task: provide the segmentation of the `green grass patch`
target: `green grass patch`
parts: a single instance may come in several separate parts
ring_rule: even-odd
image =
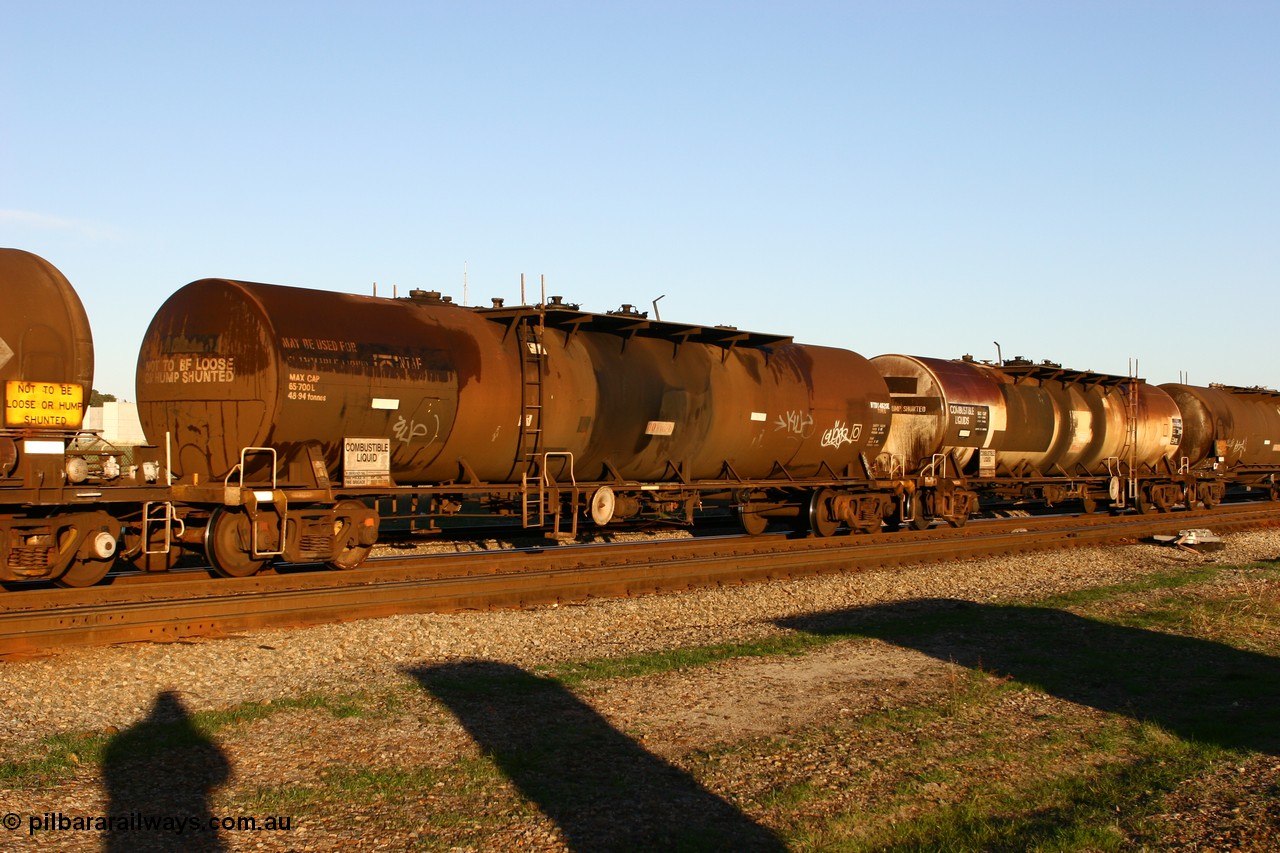
[[[16,787],[35,787],[50,784],[73,774],[83,766],[100,766],[112,745],[125,738],[130,753],[140,758],[208,743],[215,735],[229,728],[252,723],[280,713],[299,710],[324,710],[339,718],[386,715],[399,701],[393,692],[377,696],[363,693],[336,695],[312,694],[264,702],[247,702],[225,709],[198,711],[177,719],[154,720],[146,719],[119,732],[109,730],[58,734],[44,738],[33,751],[40,753],[34,757],[0,761],[0,784]]]
[[[789,656],[801,655],[814,648],[834,642],[833,638],[801,633],[790,633],[766,638],[755,641],[680,648],[624,657],[588,659],[558,664],[540,669],[538,674],[552,679],[565,686],[572,686],[595,680],[633,678],[706,666],[737,658]]]
[[[110,740],[110,735],[103,733],[64,733],[45,738],[42,742],[42,754],[33,758],[0,762],[0,785],[8,787],[23,787],[34,786],[65,777],[75,771],[81,764],[96,764],[100,762],[103,751]]]
[[[310,783],[260,787],[232,801],[231,807],[250,814],[286,814],[305,820],[315,820],[330,814],[343,820],[352,806],[377,815],[369,824],[383,832],[406,828],[448,831],[453,844],[481,837],[502,819],[494,810],[508,814],[533,813],[527,803],[516,795],[490,756],[459,760],[445,768],[407,767],[373,768],[353,765],[329,767]]]
[[[798,781],[785,783],[769,790],[760,798],[760,804],[766,808],[785,809],[800,806],[815,799],[816,793],[814,785],[808,781]]]
[[[901,822],[880,822],[877,831],[852,837],[839,826],[829,827],[824,835],[836,844],[822,849],[857,851],[1073,851],[1129,849],[1146,830],[1149,816],[1160,808],[1162,797],[1175,791],[1186,780],[1204,772],[1223,756],[1220,750],[1172,737],[1151,726],[1139,726],[1124,745],[1136,751],[1131,758],[1109,761],[1086,772],[1032,778],[1015,787],[993,783],[982,786],[980,795]]]
[[[787,778],[757,796],[751,810],[773,815],[772,825],[781,825],[789,848],[798,851],[1080,851],[1134,849],[1136,838],[1159,848],[1158,828],[1151,826],[1151,816],[1161,811],[1163,798],[1234,755],[1217,747],[1181,739],[1156,726],[1120,718],[1093,720],[1065,711],[1045,724],[1072,728],[1074,738],[1026,738],[1025,733],[999,728],[984,731],[981,720],[992,713],[1003,690],[974,694],[972,724],[960,730],[947,721],[950,713],[940,704],[923,705],[909,715],[896,712],[876,715],[860,722],[856,730],[861,748],[848,751],[845,768],[834,762],[826,768],[838,770],[837,782],[819,787],[805,778]],[[812,732],[790,743],[761,742],[755,748],[766,755],[830,755],[835,745],[848,743],[848,731]],[[731,752],[706,757],[712,768]]]
[[[1204,564],[1189,566],[1175,570],[1148,574],[1123,583],[1087,588],[1034,599],[1033,603],[1037,606],[1062,609],[1083,606],[1131,594],[1174,589],[1210,582],[1226,569],[1233,569],[1237,567]]]
[[[1123,624],[1154,630],[1181,633],[1231,645],[1238,648],[1273,654],[1280,652],[1280,590],[1269,585],[1252,585],[1242,590],[1229,586],[1222,589],[1212,587],[1200,588],[1192,594],[1162,596],[1147,603],[1140,609],[1130,611],[1115,619]]]

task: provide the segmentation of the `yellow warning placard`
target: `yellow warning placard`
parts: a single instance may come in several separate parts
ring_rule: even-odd
[[[66,429],[79,429],[83,424],[84,404],[83,386],[76,384],[52,383],[12,380],[5,382],[5,426],[12,427]]]

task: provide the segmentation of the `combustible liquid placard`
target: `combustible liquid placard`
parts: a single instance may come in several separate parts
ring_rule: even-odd
[[[6,427],[64,429],[78,429],[82,426],[84,411],[84,388],[78,384],[53,383],[10,380],[5,383],[5,423]]]

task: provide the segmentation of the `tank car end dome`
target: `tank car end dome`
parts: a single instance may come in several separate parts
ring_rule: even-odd
[[[94,363],[93,341],[88,317],[77,293],[65,276],[44,258],[20,249],[0,248],[0,298],[5,309],[0,315],[0,381],[36,383],[61,386],[80,386],[80,400],[73,405],[83,410],[92,386]],[[72,394],[63,394],[64,399],[53,401],[55,406],[72,406]],[[79,427],[79,418],[64,426]],[[24,425],[9,422],[10,427]]]

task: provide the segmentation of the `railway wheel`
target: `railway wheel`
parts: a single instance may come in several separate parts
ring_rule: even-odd
[[[82,560],[77,558],[71,563],[63,574],[53,581],[58,586],[69,588],[81,588],[95,585],[104,579],[112,565],[110,561],[100,560]]]
[[[78,552],[72,559],[67,569],[53,581],[58,586],[72,588],[80,588],[92,586],[103,580],[113,565],[118,540],[105,530],[90,531]],[[73,529],[66,529],[60,535],[61,551],[76,547],[77,532]]]
[[[925,512],[924,499],[918,495],[913,495],[905,506],[907,527],[913,530],[920,531],[926,530],[931,526],[932,520]]]
[[[915,523],[916,501],[913,496],[904,494],[894,497],[891,511],[884,516],[883,521],[885,529],[889,531],[896,531],[907,525],[914,529],[924,529]],[[928,527],[927,523],[923,526]]]
[[[1081,498],[1082,511],[1087,514],[1093,514],[1098,508],[1098,500],[1087,494]]]
[[[737,507],[738,519],[747,535],[756,536],[763,534],[767,528],[768,520],[761,512],[758,505],[743,503]]]
[[[205,549],[206,555],[215,571],[225,577],[247,577],[256,574],[266,564],[267,558],[251,558],[252,538],[251,522],[245,512],[218,507],[211,516],[205,532]]]
[[[614,490],[609,485],[603,485],[596,490],[591,498],[589,510],[592,521],[598,526],[605,526],[614,518],[616,507],[616,496]]]
[[[1152,513],[1155,507],[1149,490],[1145,488],[1139,488],[1132,501],[1132,505],[1138,514],[1148,514]]]
[[[810,530],[817,537],[829,537],[835,535],[839,526],[839,521],[832,514],[832,504],[835,494],[831,489],[818,489],[812,495],[809,503],[808,516]]]
[[[346,500],[335,505],[334,540],[337,545],[336,556],[325,564],[330,568],[344,571],[354,569],[363,563],[373,549],[373,543],[361,545],[360,526],[369,514],[369,509],[363,503],[353,500]]]
[[[1211,509],[1217,506],[1223,498],[1224,490],[1220,484],[1214,483],[1208,483],[1201,485],[1199,491],[1199,498],[1205,509]]]

